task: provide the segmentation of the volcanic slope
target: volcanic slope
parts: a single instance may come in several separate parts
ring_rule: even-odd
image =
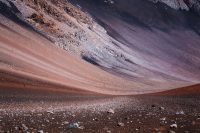
[[[197,13],[190,11],[175,10],[162,3],[156,4],[146,0],[125,1],[117,0],[112,3],[98,0],[94,1],[87,0],[83,1],[73,0],[69,2],[52,0],[49,1],[45,0],[23,0],[10,1],[8,0],[0,0],[1,13],[0,26],[1,33],[0,37],[1,83],[1,88],[26,88],[41,89],[71,92],[85,92],[85,91],[116,95],[127,95],[157,92],[180,87],[196,84],[200,82],[200,49],[199,22],[199,17]],[[89,62],[89,63],[82,61],[79,57]]]

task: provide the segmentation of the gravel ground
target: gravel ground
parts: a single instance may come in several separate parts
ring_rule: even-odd
[[[87,95],[69,94],[49,93],[33,91],[29,94],[25,91],[22,93],[6,95],[8,93],[15,93],[5,90],[1,92],[0,109],[0,132],[22,132],[41,133],[45,132],[52,133],[78,133],[82,132],[89,133],[133,133],[137,132],[146,133],[186,133],[200,133],[200,96],[155,96],[149,95],[116,97],[104,96]],[[26,97],[23,96],[25,93]]]

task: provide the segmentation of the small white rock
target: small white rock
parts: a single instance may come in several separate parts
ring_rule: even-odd
[[[165,110],[165,108],[163,107],[159,107],[160,110]]]
[[[86,128],[83,126],[79,126],[78,128],[83,130],[84,129]]]
[[[176,115],[184,115],[185,114],[184,111],[178,111],[177,110]]]
[[[62,123],[66,125],[70,123],[68,121],[64,121],[64,122]]]
[[[47,113],[53,114],[55,113],[51,110],[47,111]]]
[[[109,109],[108,112],[109,113],[114,114],[115,113],[113,109]]]
[[[22,124],[23,129],[26,131],[28,130],[28,127],[24,124]]]
[[[169,130],[168,133],[177,133],[175,131]]]
[[[177,128],[178,127],[177,124],[174,124],[170,125],[170,128]]]
[[[17,126],[16,125],[15,130],[19,130],[19,127]]]
[[[44,131],[43,130],[39,130],[39,131],[36,132],[38,133],[44,133]]]
[[[123,127],[125,124],[121,122],[120,123],[119,121],[117,125],[121,127]]]
[[[161,121],[166,121],[166,117],[162,117],[164,118],[160,118]]]

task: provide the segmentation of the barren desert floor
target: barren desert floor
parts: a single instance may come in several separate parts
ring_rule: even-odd
[[[200,99],[199,95],[173,95],[175,94],[167,95],[154,95],[156,94],[148,95],[126,96],[113,96],[89,95],[50,92],[31,90],[23,90],[11,89],[5,88],[7,89],[1,89],[0,98],[0,128],[1,132],[31,132],[35,133],[43,132],[47,132],[51,133],[56,132],[64,133],[68,132],[77,133],[83,132],[88,133],[104,133],[102,132],[123,133],[125,132],[130,133],[156,133],[160,132],[165,133],[173,133],[173,131],[177,133],[200,133]]]

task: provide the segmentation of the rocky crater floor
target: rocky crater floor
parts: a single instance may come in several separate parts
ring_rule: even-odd
[[[8,91],[1,94],[0,109],[0,131],[3,133],[14,132],[19,133],[23,132],[40,133],[63,133],[67,132],[76,133],[84,132],[89,133],[100,133],[104,132],[111,133],[151,133],[200,133],[200,101],[199,96],[193,96],[185,95],[177,96],[173,95],[169,96],[144,95],[134,96],[121,96],[113,97],[107,96],[70,94],[50,93],[39,93],[36,91],[31,91],[31,94],[24,90],[25,98],[22,94],[14,95],[9,95],[5,96]]]

